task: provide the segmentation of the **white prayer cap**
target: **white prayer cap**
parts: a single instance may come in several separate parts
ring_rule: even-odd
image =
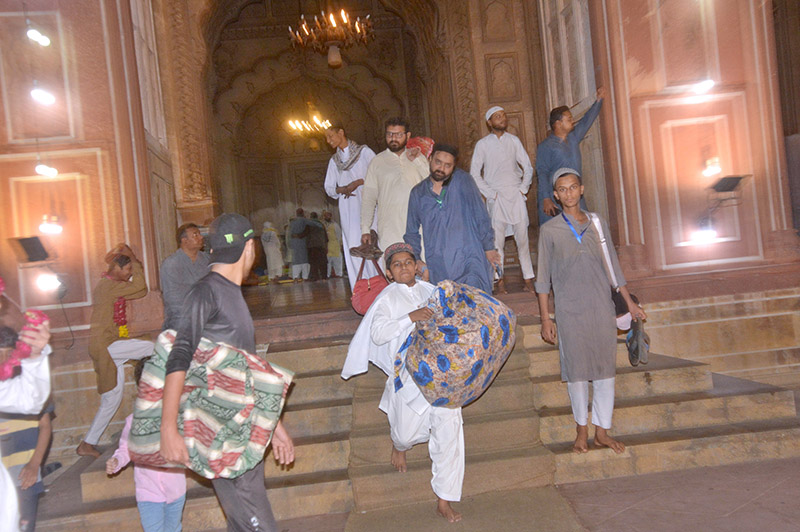
[[[486,112],[485,117],[486,121],[490,121],[489,120],[494,113],[504,110],[503,107],[497,106],[493,106]]]
[[[553,173],[552,180],[552,186],[554,187],[557,180],[562,176],[571,174],[577,176],[580,180],[581,176],[577,170],[570,168],[566,167],[562,167],[557,170]]]

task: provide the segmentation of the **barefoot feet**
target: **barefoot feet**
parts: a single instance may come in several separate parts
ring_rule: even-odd
[[[449,501],[444,500],[439,497],[437,505],[437,512],[451,523],[454,523],[460,521],[462,517],[460,513],[456,512],[452,507]]]
[[[611,438],[606,429],[596,426],[596,429],[594,441],[594,445],[598,447],[608,447],[618,454],[624,452],[625,446],[623,443]]]
[[[391,462],[397,471],[403,473],[407,471],[406,456],[406,451],[400,451],[393,447],[392,449]]]
[[[588,452],[588,425],[576,425],[576,430],[577,434],[576,439],[573,446],[573,451],[580,454]]]
[[[496,293],[501,294],[507,294],[508,292],[505,286],[504,279],[500,278],[497,282],[496,289]]]
[[[82,441],[76,449],[76,453],[80,456],[91,456],[97,458],[101,456],[100,452],[95,446]]]

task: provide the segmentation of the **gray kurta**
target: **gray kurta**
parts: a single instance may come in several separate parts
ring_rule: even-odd
[[[557,326],[562,379],[569,382],[589,381],[610,378],[615,375],[616,341],[615,311],[611,298],[609,279],[605,269],[602,249],[597,232],[590,220],[583,224],[578,224],[574,218],[568,217],[579,235],[586,228],[580,244],[563,217],[559,215],[545,223],[541,228],[539,237],[537,278],[535,286],[536,293],[548,293],[552,286],[555,297],[555,319]],[[614,248],[606,222],[601,219],[602,227],[608,243],[617,281],[621,286],[626,284]]]

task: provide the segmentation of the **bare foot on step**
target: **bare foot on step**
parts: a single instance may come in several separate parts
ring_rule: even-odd
[[[407,471],[406,456],[406,451],[400,451],[393,447],[392,449],[391,462],[397,471],[403,473]]]
[[[576,425],[576,430],[577,434],[576,439],[573,446],[573,451],[580,454],[588,452],[588,425]]]
[[[76,453],[80,456],[91,456],[97,458],[101,456],[100,452],[95,446],[82,441],[76,449]]]
[[[618,454],[624,452],[625,446],[623,443],[616,440],[611,437],[606,430],[601,427],[597,426],[596,429],[594,441],[595,446],[602,447],[608,447]]]
[[[449,501],[444,500],[439,497],[437,507],[437,513],[446,519],[451,523],[454,523],[460,521],[462,517],[460,513],[456,512],[452,507]]]

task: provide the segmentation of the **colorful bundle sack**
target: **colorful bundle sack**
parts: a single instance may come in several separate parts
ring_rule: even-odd
[[[489,387],[512,351],[515,343],[516,316],[506,305],[479,289],[447,280],[439,283],[430,298],[427,306],[435,311],[432,319],[418,325],[401,347],[399,353],[401,360],[405,352],[405,367],[430,405],[452,408],[465,406],[479,398]]]
[[[178,426],[188,449],[191,470],[206,478],[235,478],[256,466],[263,458],[284,405],[284,390],[291,382],[294,372],[270,364],[258,356],[202,338],[187,372],[179,409]],[[167,330],[160,334],[152,357],[146,362],[140,382],[128,444],[131,460],[140,465],[163,467],[182,467],[166,462],[159,454],[162,405],[167,359],[175,339],[175,331]]]

